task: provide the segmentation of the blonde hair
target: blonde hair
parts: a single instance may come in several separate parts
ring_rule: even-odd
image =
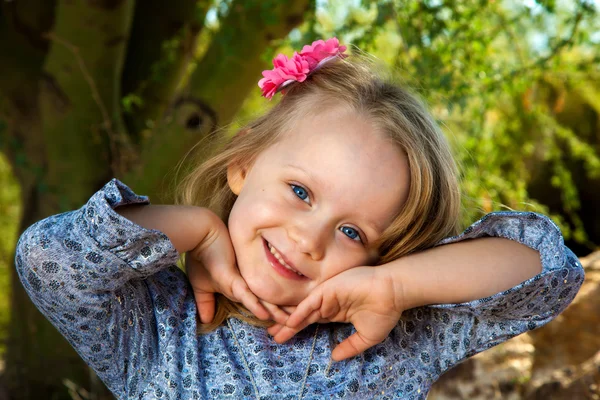
[[[178,188],[176,202],[180,204],[203,206],[209,208],[226,221],[236,199],[227,182],[227,167],[233,163],[249,166],[261,152],[274,143],[289,129],[298,118],[313,114],[329,106],[345,104],[368,119],[407,155],[410,173],[410,185],[407,199],[400,213],[383,233],[378,244],[380,258],[378,264],[383,264],[411,253],[431,247],[444,238],[458,232],[460,205],[460,194],[457,169],[448,144],[443,134],[423,103],[405,88],[379,76],[367,62],[340,59],[326,64],[307,78],[305,82],[293,84],[286,89],[281,101],[265,114],[240,130],[219,153],[193,168],[182,181]],[[231,315],[253,324],[264,326],[269,324],[255,318],[242,306],[219,295],[216,315],[212,323],[200,327],[199,332],[207,332],[217,328]]]

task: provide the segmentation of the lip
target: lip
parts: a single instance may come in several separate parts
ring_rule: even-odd
[[[278,274],[285,278],[298,281],[301,281],[309,279],[305,276],[300,276],[296,273],[284,267],[270,251],[268,246],[268,242],[263,238],[263,245],[267,259],[269,263]],[[283,258],[286,263],[287,264],[296,270],[295,266],[291,263],[282,255]]]

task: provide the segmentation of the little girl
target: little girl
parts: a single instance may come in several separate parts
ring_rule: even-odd
[[[503,212],[489,214],[455,237],[456,231],[459,209],[457,174],[445,139],[423,105],[404,89],[379,78],[365,64],[346,58],[336,38],[311,44],[289,59],[280,54],[260,84],[266,98],[283,91],[281,101],[263,116],[240,131],[220,153],[194,169],[184,181],[179,206],[154,206],[114,178],[80,209],[48,218],[33,225],[19,239],[15,262],[22,281],[33,300],[119,399],[176,399],[245,398],[266,399],[377,398],[424,399],[434,381],[462,360],[512,337],[545,324],[561,312],[574,297],[583,280],[582,267],[564,243],[558,228],[546,217],[533,213]],[[174,265],[183,252],[186,256],[187,275]]]

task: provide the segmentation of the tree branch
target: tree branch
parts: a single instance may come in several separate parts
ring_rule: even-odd
[[[180,0],[165,7],[164,0],[145,0],[136,2],[135,13],[122,80],[123,93],[130,104],[125,114],[125,119],[132,137],[136,142],[140,140],[140,133],[144,130],[148,130],[148,121],[154,121],[160,118],[173,100],[176,90],[184,75],[197,47],[197,38],[200,33],[211,1]]]
[[[122,175],[133,161],[128,139],[121,117],[120,100],[120,80],[127,38],[133,13],[134,0],[124,0],[106,7],[98,2],[74,2],[62,0],[57,5],[54,29],[48,36],[52,41],[45,65],[45,80],[40,95],[44,134],[47,145],[48,164],[46,172],[49,189],[55,201],[47,203],[48,213],[54,213],[64,208],[71,209],[80,204],[96,189],[110,177]],[[68,174],[70,181],[63,179]]]
[[[189,90],[192,96],[208,100],[219,117],[219,123],[228,123],[233,117],[251,89],[256,87],[261,71],[269,66],[270,60],[265,60],[263,54],[273,40],[283,38],[303,20],[309,2],[305,0],[291,1],[245,1],[237,0],[231,4],[229,13],[223,22],[223,26],[211,42],[210,46],[191,77],[189,85]]]
[[[113,128],[113,124],[109,116],[108,111],[101,97],[98,89],[85,63],[80,54],[79,49],[71,43],[59,37],[51,32],[44,35],[45,38],[57,42],[65,47],[72,53],[76,60],[80,71],[90,90],[92,98],[98,107],[102,117],[102,128],[107,132],[110,146],[111,154],[117,154],[118,135]]]
[[[127,176],[130,182],[138,182],[147,186],[136,186],[137,190],[160,198],[160,187],[165,177],[189,149],[204,136],[214,132],[215,126],[224,126],[230,122],[251,90],[258,89],[256,85],[262,70],[267,68],[270,62],[262,56],[274,40],[283,38],[302,21],[308,8],[309,0],[287,0],[249,1],[236,0],[229,6],[229,13],[221,24],[221,28],[212,39],[209,47],[190,79],[188,95],[177,101],[168,117],[155,130],[149,140],[143,143],[142,154],[143,165]],[[136,177],[144,175],[143,183]],[[167,197],[161,201],[170,201]]]

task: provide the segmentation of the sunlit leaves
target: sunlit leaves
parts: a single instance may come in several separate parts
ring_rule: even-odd
[[[600,90],[589,84],[576,88],[575,82],[584,76],[587,81],[598,83],[600,59],[600,18],[592,1],[519,1],[397,0],[381,1],[369,0],[353,1],[329,0],[319,2],[316,22],[308,22],[301,32],[316,32],[324,37],[335,35],[381,58],[427,100],[454,147],[462,172],[465,197],[465,223],[488,211],[509,208],[547,212],[548,208],[530,196],[528,189],[533,174],[542,168],[550,169],[551,183],[558,188],[568,219],[555,215],[567,236],[571,233],[580,241],[586,240],[578,214],[579,195],[567,160],[577,160],[591,178],[599,176],[600,161],[597,150],[574,128],[560,121],[561,109],[557,90],[577,91],[599,110]],[[297,34],[293,44],[296,48],[305,37]]]
[[[2,356],[5,350],[4,344],[5,342],[6,329],[9,319],[10,278],[9,269],[12,264],[13,251],[16,244],[16,235],[18,227],[18,222],[21,211],[20,194],[19,187],[12,172],[8,162],[3,155],[0,154],[0,199],[0,234],[3,239],[0,243],[0,356]]]

